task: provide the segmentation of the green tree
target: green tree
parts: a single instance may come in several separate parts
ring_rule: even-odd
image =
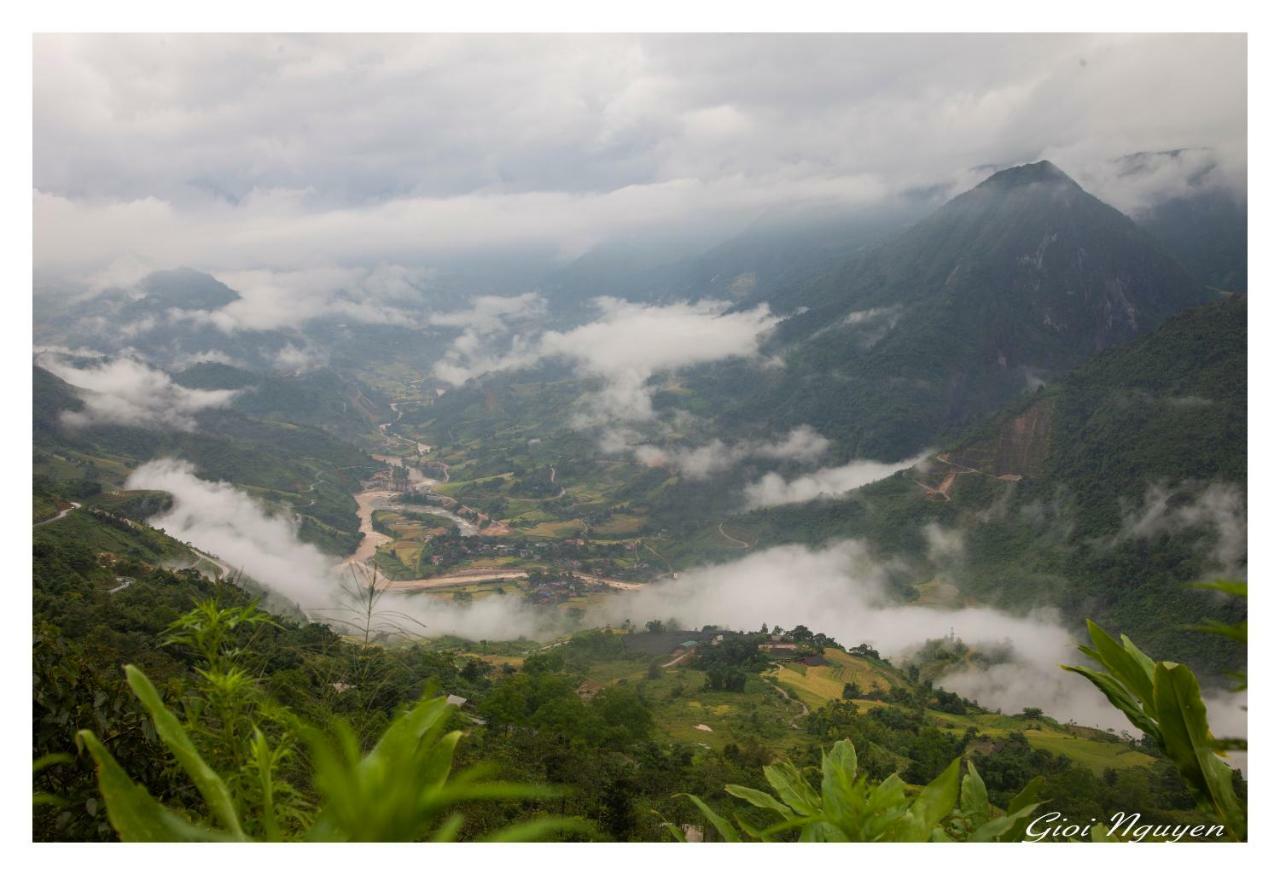
[[[1128,720],[1154,742],[1175,765],[1201,808],[1223,825],[1231,837],[1243,841],[1246,837],[1247,824],[1245,812],[1233,786],[1233,772],[1220,755],[1226,746],[1212,736],[1197,678],[1187,666],[1172,662],[1155,662],[1123,635],[1118,642],[1090,620],[1087,625],[1093,646],[1081,645],[1079,649],[1102,667],[1063,666],[1089,679]]]

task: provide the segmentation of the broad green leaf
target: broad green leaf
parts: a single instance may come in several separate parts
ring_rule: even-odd
[[[796,768],[788,761],[784,761],[764,767],[763,771],[766,779],[778,794],[779,798],[797,814],[809,816],[818,814],[821,810],[821,800]]]
[[[55,764],[64,764],[73,762],[73,758],[68,753],[50,753],[33,760],[33,773],[41,771]]]
[[[1202,623],[1185,627],[1190,631],[1194,631],[1222,636],[1239,643],[1247,643],[1248,637],[1248,627],[1246,621],[1230,624],[1214,620],[1210,620]]]
[[[1154,661],[1131,641],[1127,635],[1121,634],[1121,643],[1126,653],[1140,665],[1148,678],[1154,683]]]
[[[830,751],[824,751],[822,757],[822,781],[821,785],[823,813],[829,822],[845,827],[852,827],[856,819],[857,805],[854,797],[853,780],[857,767],[857,760],[852,743],[845,739],[837,742]]]
[[[563,795],[563,791],[555,787],[507,782],[486,781],[482,782],[450,782],[431,795],[430,806],[432,810],[463,802],[490,800],[510,801],[530,799],[544,800],[558,798]]]
[[[1217,591],[1229,595],[1239,597],[1247,597],[1247,583],[1238,581],[1221,580],[1191,584],[1192,588]]]
[[[868,809],[872,811],[879,811],[895,807],[905,806],[906,800],[906,785],[896,773],[891,775],[872,790],[868,796]]]
[[[926,834],[955,808],[959,789],[959,773],[960,759],[956,758],[943,772],[925,787],[912,805],[912,811],[920,817],[926,829]]]
[[[678,794],[692,801],[726,842],[739,842],[740,838],[736,830],[730,822],[710,808],[705,802],[695,795],[691,794]]]
[[[433,745],[424,765],[424,772],[421,777],[425,786],[433,789],[443,785],[449,776],[456,747],[462,736],[462,732],[454,731],[444,735]]]
[[[866,794],[863,820],[860,826],[858,840],[863,841],[880,841],[895,828],[895,824],[908,810],[905,784],[896,774],[892,774]]]
[[[1082,675],[1092,682],[1118,710],[1122,711],[1134,726],[1154,739],[1159,739],[1160,735],[1159,727],[1151,717],[1143,711],[1140,705],[1126,689],[1115,679],[1110,676],[1082,666],[1060,666],[1065,670]]]
[[[1149,712],[1154,708],[1152,685],[1152,677],[1143,664],[1120,643],[1111,638],[1108,634],[1091,620],[1087,620],[1087,626],[1094,648],[1092,654],[1129,693]]]
[[[454,841],[464,822],[462,815],[455,813],[448,817],[432,835],[430,841],[437,843],[448,842]]]
[[[775,798],[759,790],[739,785],[731,784],[725,786],[725,791],[730,795],[742,799],[757,808],[772,810],[781,814],[785,817],[790,817],[794,815],[793,811]]]
[[[251,743],[251,750],[254,755],[262,797],[262,820],[266,840],[273,842],[280,841],[280,834],[275,815],[272,752],[265,736],[256,725],[253,739]]]
[[[97,765],[99,789],[107,808],[108,819],[121,840],[127,842],[179,842],[235,840],[240,838],[217,832],[191,823],[155,800],[144,787],[133,782],[92,732],[83,729],[77,735],[78,740],[85,746]]]
[[[856,751],[851,741],[846,738],[836,742],[829,751],[823,752],[824,760],[828,759],[832,761],[834,766],[852,779],[857,774],[858,766]]]
[[[235,840],[244,838],[235,806],[228,788],[214,770],[205,763],[179,721],[164,704],[155,688],[143,672],[134,666],[126,665],[125,671],[128,683],[151,717],[159,736],[173,753],[199,790],[211,812]]]
[[[824,842],[848,842],[852,839],[839,825],[828,820],[821,820],[807,827],[810,833],[809,841]]]
[[[1025,835],[1025,825],[1030,822],[1030,817],[1041,803],[1037,802],[1015,810],[1011,804],[1009,814],[991,819],[974,831],[968,840],[973,842],[1020,841]]]
[[[798,817],[794,816],[759,831],[760,835],[766,838],[785,832],[797,829],[801,830],[802,835],[822,821],[822,817],[817,815],[806,817]]]
[[[960,794],[960,809],[962,813],[970,822],[975,827],[985,823],[990,817],[990,807],[987,790],[983,781],[972,762],[967,761],[967,772],[962,780]]]
[[[1164,748],[1183,776],[1206,800],[1216,812],[1228,831],[1241,840],[1245,838],[1246,825],[1242,809],[1233,789],[1231,769],[1217,755],[1207,721],[1206,711],[1194,673],[1184,665],[1165,662],[1156,667],[1156,698]]]
[[[1036,776],[1029,781],[1020,792],[1011,799],[1007,807],[1007,812],[1015,812],[1027,809],[1034,809],[1036,804],[1045,801],[1041,794],[1047,779],[1043,776]],[[1030,820],[1030,814],[1019,818],[1013,831],[1014,838],[1008,839],[1020,841]]]
[[[741,816],[735,815],[735,820],[740,831],[750,837],[758,841],[766,842],[771,841],[771,836],[767,833],[765,829],[757,828],[744,820]]]
[[[926,823],[921,813],[913,809],[906,810],[900,817],[895,820],[893,826],[884,835],[885,841],[902,842],[925,842],[929,840],[931,833],[931,826]]]

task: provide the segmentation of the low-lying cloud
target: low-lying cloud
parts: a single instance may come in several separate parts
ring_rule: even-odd
[[[824,468],[788,481],[777,472],[771,472],[746,487],[745,494],[748,508],[760,508],[806,502],[821,498],[834,498],[865,485],[885,478],[899,471],[911,468],[928,458],[929,450],[917,456],[900,462],[886,463],[867,460],[855,460],[837,467]]]
[[[735,562],[683,571],[679,578],[614,595],[592,610],[586,620],[597,623],[675,618],[689,628],[711,625],[746,630],[766,625],[803,626],[830,635],[847,647],[865,642],[900,663],[928,640],[954,635],[970,647],[1002,655],[1003,661],[988,667],[971,665],[943,676],[937,683],[987,707],[1013,712],[1036,706],[1053,716],[1117,730],[1131,729],[1088,683],[1058,666],[1079,661],[1075,640],[1050,611],[1020,617],[990,608],[904,605],[889,594],[891,577],[906,566],[874,556],[862,541],[848,540],[817,548],[789,544],[753,553]],[[200,479],[190,463],[164,458],[142,466],[129,477],[125,488],[162,490],[174,497],[171,508],[148,522],[222,560],[317,621],[348,632],[362,625],[349,592],[351,568],[298,539],[296,523],[289,514],[274,513],[233,485]],[[451,634],[473,639],[547,638],[564,631],[556,617],[533,610],[516,596],[491,596],[461,605],[426,596],[387,591],[378,603],[375,628],[425,636]],[[1221,735],[1245,736],[1243,697],[1212,693],[1207,696],[1213,728]],[[926,534],[940,562],[956,561],[958,541],[942,529]]]
[[[265,331],[298,327],[316,318],[333,318],[371,324],[415,324],[414,311],[426,287],[429,271],[395,265],[380,264],[369,268],[320,267],[288,270],[264,269],[215,271],[214,277],[239,293],[240,298],[214,311],[185,311],[180,318],[211,324],[228,333],[239,331]]]
[[[1234,484],[1212,483],[1200,489],[1188,484],[1176,489],[1163,485],[1154,485],[1148,488],[1142,505],[1125,513],[1118,537],[1122,539],[1145,539],[1196,529],[1208,530],[1213,541],[1210,557],[1216,565],[1216,571],[1226,576],[1244,577],[1247,566],[1247,511],[1243,491]]]
[[[805,462],[814,462],[827,452],[831,442],[807,424],[791,429],[785,438],[775,441],[745,441],[730,443],[717,439],[696,447],[661,447],[651,444],[640,444],[629,448],[636,459],[642,464],[654,467],[673,467],[688,479],[699,480],[727,471],[746,459],[756,458]]]
[[[567,331],[548,331],[532,339],[517,334],[506,351],[495,352],[473,334],[463,348],[455,345],[434,370],[436,377],[456,385],[486,374],[524,369],[551,358],[570,362],[582,377],[598,380],[602,386],[584,400],[575,423],[582,427],[620,421],[648,420],[653,417],[652,399],[655,388],[648,383],[654,376],[694,365],[732,358],[755,357],[764,337],[780,320],[763,305],[748,311],[731,311],[729,302],[711,300],[647,306],[604,296],[593,301],[600,318]]]
[[[1059,624],[1053,611],[1018,617],[992,608],[967,607],[955,608],[901,604],[888,595],[890,578],[897,566],[873,556],[863,541],[847,540],[816,549],[791,544],[756,552],[734,562],[684,571],[677,579],[611,598],[592,619],[613,622],[674,618],[689,629],[711,624],[738,630],[755,630],[763,624],[792,628],[800,624],[833,637],[846,647],[867,643],[900,664],[928,640],[955,636],[972,648],[1003,655],[1005,661],[989,667],[974,665],[945,675],[936,683],[990,708],[1016,713],[1025,707],[1039,707],[1052,716],[1116,730],[1133,729],[1086,680],[1059,668],[1082,661],[1075,638]],[[1214,694],[1211,712],[1218,733],[1243,735],[1241,698]]]
[[[305,610],[322,604],[328,594],[324,591],[333,562],[314,546],[298,541],[295,521],[285,515],[268,513],[255,499],[229,483],[198,479],[192,463],[164,458],[138,467],[124,483],[127,489],[164,491],[172,496],[171,509],[148,520],[148,524],[221,559]]]
[[[348,632],[360,624],[351,591],[352,569],[299,538],[297,522],[289,513],[274,512],[232,484],[200,479],[191,463],[173,459],[157,459],[141,466],[126,480],[126,488],[164,491],[173,497],[170,509],[148,520],[149,524],[218,558],[301,611],[308,618]],[[549,634],[547,618],[524,606],[517,596],[490,596],[463,606],[428,597],[388,591],[379,596],[374,626],[384,631],[395,630],[422,636],[454,634],[476,640],[533,637]]]
[[[46,351],[37,355],[37,363],[75,388],[84,405],[81,410],[63,411],[62,422],[69,427],[84,427],[109,424],[190,431],[196,427],[195,414],[206,409],[225,407],[237,396],[239,390],[215,390],[191,389],[178,385],[166,373],[130,358],[118,358],[85,367],[78,367],[64,354]]]

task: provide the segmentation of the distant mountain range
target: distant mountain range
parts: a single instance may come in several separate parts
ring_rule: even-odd
[[[721,410],[725,426],[761,419],[780,425],[805,421],[837,440],[846,454],[898,459],[991,411],[1048,378],[1067,371],[1102,350],[1146,333],[1175,313],[1214,298],[1162,246],[1126,216],[1092,196],[1051,163],[1041,162],[1000,171],[919,223],[816,278],[768,295],[773,309],[793,313],[778,329],[769,349],[785,361],[785,367],[747,380],[733,364],[706,378],[717,386],[749,385],[751,396]]]
[[[1190,654],[1174,630],[1217,608],[1213,599],[1178,585],[1213,570],[1205,533],[1233,519],[1235,496],[1245,489],[1247,308],[1243,296],[1221,292],[1239,278],[1236,205],[1200,188],[1135,220],[1102,202],[1048,161],[1003,169],[925,216],[920,201],[879,219],[834,213],[765,221],[705,252],[655,267],[643,253],[599,252],[547,284],[549,326],[585,318],[581,302],[594,291],[654,302],[716,296],[744,309],[764,304],[785,317],[764,345],[773,367],[737,359],[684,370],[675,388],[654,395],[659,417],[682,409],[702,440],[741,441],[808,425],[833,443],[822,464],[869,458],[896,462],[929,448],[946,453],[943,467],[920,482],[901,474],[840,499],[741,515],[743,482],[765,473],[759,462],[730,467],[703,482],[601,456],[595,437],[564,426],[584,387],[568,369],[538,374],[503,373],[410,407],[404,428],[439,427],[431,443],[467,443],[477,472],[501,474],[538,442],[539,464],[566,477],[585,476],[592,465],[610,466],[610,489],[590,509],[606,516],[619,502],[646,515],[655,531],[692,533],[664,547],[664,562],[709,561],[721,549],[852,536],[873,538],[889,554],[922,552],[921,525],[931,519],[970,534],[965,596],[1018,609],[1053,603],[1074,616],[1088,614],[1157,640],[1159,652],[1225,666],[1230,654],[1211,641]],[[51,340],[137,354],[171,373],[177,385],[193,390],[241,390],[227,406],[199,411],[196,432],[107,425],[68,430],[62,414],[82,407],[84,394],[37,367],[34,419],[38,471],[49,494],[72,497],[88,480],[117,485],[130,467],[161,454],[195,461],[202,477],[231,480],[301,515],[303,536],[336,552],[348,551],[358,537],[349,494],[369,457],[346,441],[366,442],[389,413],[383,391],[425,374],[452,336],[403,325],[359,325],[328,319],[277,331],[223,331],[201,316],[239,300],[237,291],[196,271],[168,271],[43,319]],[[1151,500],[1151,488],[1200,535],[1153,530],[1153,538],[1116,539]],[[319,352],[329,365],[292,374],[278,369],[280,351],[304,345]],[[1221,258],[1196,255],[1197,222],[1222,231]],[[734,547],[714,525],[733,514]],[[992,512],[1001,500],[1030,515]],[[789,471],[780,459],[767,470]]]

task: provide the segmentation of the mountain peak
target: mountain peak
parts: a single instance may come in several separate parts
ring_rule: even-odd
[[[186,310],[215,310],[240,299],[239,294],[208,274],[187,268],[179,268],[154,272],[145,277],[140,284],[146,295],[146,300],[149,305]]]
[[[1038,162],[1014,166],[995,173],[980,184],[977,188],[1007,190],[1027,185],[1048,183],[1077,185],[1073,179],[1050,161],[1043,160]]]

